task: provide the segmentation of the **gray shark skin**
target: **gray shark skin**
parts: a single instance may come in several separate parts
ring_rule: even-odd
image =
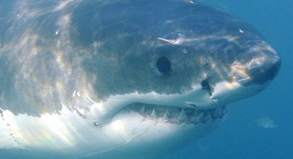
[[[62,0],[45,1],[39,0],[0,1],[0,94],[0,158],[80,158],[123,158],[150,159],[170,153],[210,133],[219,127],[225,118],[228,104],[254,95],[265,89],[277,74],[281,63],[279,56],[256,29],[244,22],[228,14],[196,1],[170,0]]]

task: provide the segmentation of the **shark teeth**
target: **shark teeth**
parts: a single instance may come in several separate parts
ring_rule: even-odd
[[[151,120],[155,120],[159,122],[174,124],[182,124],[180,123],[193,124],[204,123],[215,120],[223,118],[227,112],[227,110],[225,106],[213,109],[204,109],[204,110],[192,108],[184,108],[169,106],[156,105],[152,104],[139,103],[135,103],[125,107],[124,109],[129,111],[133,111],[137,112],[146,118]]]
[[[186,121],[190,120],[189,119],[187,115],[184,110],[184,107],[183,110],[182,108],[178,118],[179,122]]]
[[[143,105],[139,112],[142,114],[146,113],[145,112],[145,105]]]
[[[155,109],[153,109],[151,115],[150,113],[150,118],[157,118],[156,114]]]
[[[204,112],[201,112],[197,118],[196,117],[196,122],[204,121],[205,115],[204,117]]]
[[[163,122],[168,122],[170,119],[170,114],[167,108],[166,110],[163,117]]]

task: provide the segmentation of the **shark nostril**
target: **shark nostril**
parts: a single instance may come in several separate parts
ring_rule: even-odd
[[[249,64],[249,69],[257,68],[261,66],[261,62],[258,60],[254,60],[256,59],[252,60]]]

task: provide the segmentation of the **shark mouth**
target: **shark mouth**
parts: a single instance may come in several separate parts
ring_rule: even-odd
[[[222,119],[228,112],[226,106],[224,106],[212,109],[201,109],[189,108],[185,108],[170,106],[157,105],[153,104],[138,103],[135,103],[128,105],[123,108],[118,112],[117,113],[122,112],[126,113],[127,112],[134,112],[138,113],[146,119],[153,120],[159,122],[171,124],[183,124],[181,123],[190,124],[194,124],[205,123],[210,121],[214,121],[218,119]]]

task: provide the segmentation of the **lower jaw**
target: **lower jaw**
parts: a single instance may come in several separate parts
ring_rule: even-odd
[[[185,108],[170,106],[156,105],[152,104],[140,103],[135,103],[128,105],[121,110],[125,112],[130,111],[134,111],[138,113],[144,118],[149,120],[153,120],[157,122],[159,122],[171,124],[192,124],[194,125],[202,123],[210,122],[220,119],[222,119],[227,113],[228,112],[226,106],[224,106],[212,109],[205,109]]]
[[[103,156],[108,156],[104,158],[118,157],[115,155],[120,153],[119,158],[123,159],[134,158],[146,159],[163,156],[164,155],[173,152],[198,139],[209,134],[218,128],[221,124],[227,112],[226,106],[213,109],[199,110],[192,108],[184,108],[141,103],[135,103],[128,105],[119,111],[114,115],[110,124],[103,128],[103,130],[109,129],[112,133],[111,137],[118,137],[117,141],[121,140],[121,135],[125,141],[122,145],[115,148],[109,151],[98,154],[98,158],[103,158]],[[114,131],[116,134],[112,135]]]

